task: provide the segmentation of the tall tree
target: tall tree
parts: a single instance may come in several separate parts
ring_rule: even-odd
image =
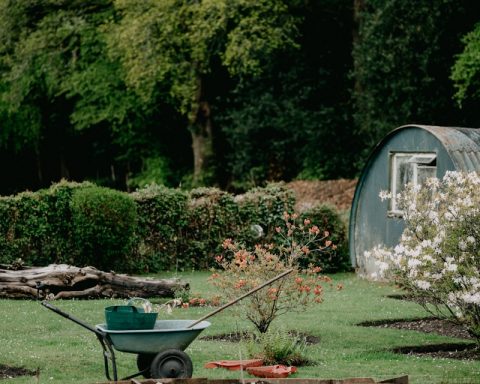
[[[480,99],[480,23],[477,23],[473,29],[462,38],[463,45],[463,51],[456,57],[456,61],[452,67],[451,78],[452,79],[456,90],[455,99],[461,109],[462,113],[466,118],[468,126],[479,127],[480,123],[479,105]]]
[[[409,0],[356,0],[356,19],[359,24],[353,53],[355,64],[355,91],[354,96],[356,108],[355,117],[358,135],[369,151],[387,132],[398,126],[409,123],[417,123],[447,125],[458,125],[462,118],[451,101],[454,91],[449,78],[451,66],[454,60],[454,56],[459,50],[459,37],[465,33],[480,16],[478,4],[467,0],[421,0],[414,3]]]
[[[163,92],[163,99],[168,99],[188,120],[188,128],[191,133],[194,163],[193,179],[195,183],[203,182],[212,168],[214,128],[212,121],[212,91],[219,80],[216,76],[221,68],[226,68],[231,75],[259,75],[274,52],[296,45],[295,40],[297,19],[289,12],[287,0],[261,0],[257,1],[243,0],[115,0],[115,6],[122,18],[118,23],[112,22],[109,28],[111,54],[122,62],[126,72],[126,82],[147,102],[151,102],[157,92]]]
[[[152,126],[167,125],[174,120],[170,116],[172,111],[164,108],[158,103],[147,105],[123,83],[123,68],[118,61],[107,55],[103,26],[116,17],[112,0],[33,0],[28,2],[0,1],[0,71],[2,75],[0,83],[0,113],[3,123],[0,133],[1,146],[19,151],[29,147],[36,153],[38,184],[30,184],[29,188],[47,185],[61,177],[83,178],[88,177],[104,178],[108,175],[110,180],[109,185],[125,187],[125,180],[120,176],[129,170],[120,170],[155,152],[155,144],[159,141],[151,133]]]
[[[8,123],[3,127],[10,128],[2,130],[4,142],[22,146],[29,144],[37,153],[38,175],[40,185],[51,182],[44,174],[45,170],[51,170],[50,158],[55,154],[58,170],[53,173],[60,177],[69,177],[69,171],[65,158],[69,150],[68,143],[73,134],[70,116],[75,109],[76,100],[69,98],[73,78],[89,59],[85,53],[92,42],[91,38],[105,18],[111,17],[112,8],[109,0],[92,0],[88,2],[60,0],[38,0],[25,2],[4,1],[0,3],[0,61],[2,77],[0,89],[1,97],[0,110]]]
[[[352,5],[350,0],[316,0],[299,3],[292,11],[302,18],[298,26],[299,36],[297,40],[301,47],[276,54],[264,73],[254,78],[245,76],[228,95],[215,103],[221,108],[215,116],[222,118],[220,126],[226,142],[224,167],[226,184],[235,189],[244,189],[268,181],[289,180],[295,177],[306,178],[327,178],[352,177],[352,163],[356,153],[354,145],[350,145],[351,130],[350,81],[349,76],[352,66],[351,51]]]

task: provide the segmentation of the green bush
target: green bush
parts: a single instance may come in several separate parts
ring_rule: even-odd
[[[287,188],[281,183],[268,184],[266,188],[255,188],[242,195],[237,196],[235,200],[239,207],[239,219],[242,224],[239,235],[240,239],[251,245],[258,241],[259,234],[251,227],[258,225],[262,228],[264,240],[268,242],[272,241],[276,236],[275,227],[283,225],[284,221],[283,216],[284,212],[292,213],[295,202],[295,196],[293,191]]]
[[[312,252],[309,254],[316,259],[309,258],[307,255],[301,260],[302,266],[305,267],[310,263],[320,266],[324,272],[328,273],[352,270],[349,254],[346,224],[342,220],[340,215],[334,207],[327,205],[318,205],[300,214],[302,219],[310,219],[313,224],[317,225],[322,232],[326,231],[330,234],[328,238],[335,245],[335,249],[329,248],[320,253]]]
[[[79,266],[90,265],[102,269],[135,272],[154,272],[166,270],[204,269],[213,266],[214,256],[220,253],[223,240],[229,237],[246,244],[253,244],[258,241],[260,233],[251,229],[253,225],[261,228],[263,239],[270,241],[275,233],[274,228],[281,223],[284,211],[291,211],[294,203],[293,192],[285,189],[281,184],[256,189],[236,197],[226,192],[213,188],[194,189],[188,193],[181,190],[152,185],[130,194],[96,186],[90,183],[75,183],[63,181],[48,189],[0,198],[0,263],[9,264],[20,258],[28,265],[46,265],[52,263],[66,263]]]
[[[189,266],[199,269],[205,269],[214,265],[214,256],[221,252],[221,244],[225,238],[235,237],[241,224],[238,219],[238,207],[234,199],[233,195],[215,188],[198,188],[191,191],[189,195],[188,210],[188,225],[186,229],[183,253],[183,266]]]
[[[30,192],[26,192],[12,197],[5,197],[1,199],[0,208],[1,215],[2,243],[2,262],[9,263],[17,259],[21,259],[30,263],[40,262],[44,261],[42,249],[43,241],[49,232],[46,215],[48,208],[38,195]]]
[[[136,250],[137,258],[137,271],[152,271],[167,270],[184,263],[179,261],[185,232],[188,220],[187,204],[188,200],[187,193],[178,189],[173,189],[153,184],[132,193],[137,209],[138,217],[138,226]]]
[[[252,358],[259,358],[263,359],[265,365],[272,365],[281,364],[289,366],[297,366],[308,365],[310,362],[308,358],[306,338],[303,336],[280,327],[277,329],[270,329],[266,332],[252,335],[246,346],[248,355]]]
[[[137,270],[153,272],[170,269],[181,270],[210,268],[214,263],[214,256],[221,253],[221,244],[225,238],[234,238],[241,242],[251,244],[258,240],[258,233],[252,230],[252,224],[260,225],[264,233],[271,239],[275,226],[282,222],[283,211],[292,209],[294,202],[293,193],[280,185],[273,185],[266,188],[258,188],[244,195],[235,196],[215,188],[202,188],[194,189],[188,193],[181,190],[152,185],[132,193],[136,205],[139,217],[136,250]]]
[[[12,207],[13,203],[13,199],[10,197],[0,197],[0,248],[3,252],[0,252],[0,263],[5,264],[9,264],[15,259],[14,254],[13,247],[14,229],[12,224],[13,220],[13,211]]]
[[[137,214],[135,202],[128,194],[107,188],[94,186],[89,188],[75,190],[72,196],[71,205],[74,244],[75,248],[75,261],[78,266],[93,265],[103,270],[113,269],[123,271],[136,270],[135,260],[132,256],[137,225]]]
[[[44,262],[38,262],[32,264],[36,265],[42,265],[46,263],[62,263],[75,264],[74,253],[75,255],[75,245],[73,239],[73,230],[72,221],[71,202],[72,196],[76,190],[93,187],[95,185],[89,182],[77,183],[62,180],[58,183],[53,185],[48,189],[38,191],[37,193],[42,201],[46,204],[47,210],[45,214],[47,220],[49,234],[43,239],[45,240],[42,248],[44,255]]]
[[[36,192],[25,192],[14,196],[0,197],[0,245],[2,250],[0,261],[7,264],[11,263],[15,260],[22,259],[27,265],[45,265],[50,263],[73,262],[72,255],[73,247],[71,235],[71,224],[70,201],[73,190],[93,186],[89,183],[74,183],[62,181],[48,189],[41,190]]]

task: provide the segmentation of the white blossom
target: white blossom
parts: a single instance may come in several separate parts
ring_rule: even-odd
[[[379,196],[381,200],[381,201],[385,201],[385,200],[393,198],[392,197],[392,196],[391,192],[383,191],[382,190],[379,194]]]
[[[402,192],[396,196],[399,208],[404,212],[405,229],[398,243],[390,250],[378,246],[366,253],[376,261],[378,274],[394,276],[402,286],[408,287],[414,295],[435,300],[432,304],[445,303],[450,311],[460,320],[466,324],[470,331],[480,336],[480,326],[478,317],[473,311],[477,311],[480,304],[480,275],[478,250],[476,245],[480,236],[480,175],[474,172],[466,173],[454,171],[447,171],[442,179],[428,179],[424,187],[407,185]],[[379,195],[382,200],[392,198],[388,192],[382,191]]]
[[[431,283],[427,281],[421,280],[417,280],[416,282],[415,280],[415,285],[419,288],[423,290],[427,290],[430,289],[431,285]]]

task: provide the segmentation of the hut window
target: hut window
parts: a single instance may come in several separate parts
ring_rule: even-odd
[[[415,185],[421,185],[429,178],[436,177],[436,153],[391,153],[390,172],[390,187],[392,198],[390,201],[389,214],[399,216],[403,215],[401,211],[397,206],[396,195],[404,190],[405,184],[412,183]]]

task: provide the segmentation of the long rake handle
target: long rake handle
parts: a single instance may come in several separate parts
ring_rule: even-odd
[[[289,269],[264,283],[259,286],[254,288],[248,292],[241,296],[233,300],[219,308],[206,315],[192,323],[186,328],[191,328],[197,324],[216,314],[220,312],[241,300],[270,284],[274,282],[279,279],[284,277],[293,271],[293,269]]]

